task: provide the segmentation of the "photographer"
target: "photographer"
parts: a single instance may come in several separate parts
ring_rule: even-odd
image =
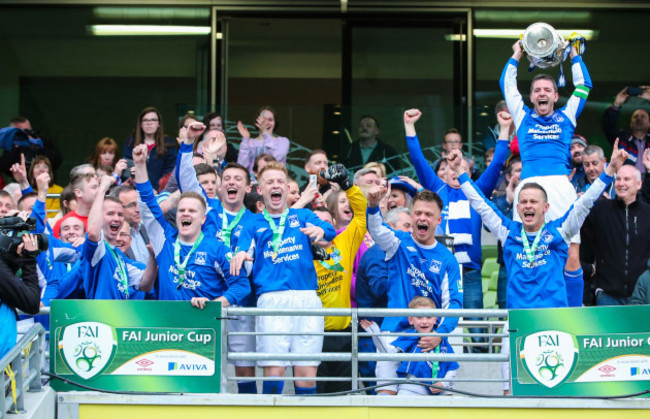
[[[25,233],[22,237],[23,242],[18,247],[16,253],[21,258],[22,278],[18,278],[15,274],[19,267],[14,260],[10,260],[6,255],[0,256],[0,326],[0,359],[16,344],[17,333],[15,308],[19,309],[30,314],[35,314],[39,312],[40,297],[35,257],[38,252],[37,236]]]

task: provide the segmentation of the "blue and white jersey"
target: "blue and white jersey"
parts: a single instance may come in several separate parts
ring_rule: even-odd
[[[593,184],[570,208],[563,216],[544,225],[539,243],[531,263],[526,255],[521,236],[522,224],[505,217],[476,187],[465,173],[459,179],[462,189],[470,200],[471,205],[481,216],[486,226],[503,244],[504,260],[508,274],[508,280],[506,302],[507,308],[534,308],[567,307],[567,293],[563,271],[568,255],[568,249],[571,237],[577,233],[593,205],[612,179],[604,172]],[[527,240],[532,244],[537,233],[527,233]]]
[[[0,321],[2,325],[0,328],[0,360],[15,346],[17,339],[17,331],[16,314],[14,309],[5,304],[0,299]]]
[[[508,108],[513,118],[518,138],[522,164],[521,180],[532,176],[569,175],[572,170],[570,148],[572,139],[577,123],[577,119],[584,107],[588,95],[592,87],[592,83],[586,67],[580,56],[572,58],[572,71],[575,90],[563,108],[554,111],[550,116],[539,116],[531,109],[526,106],[517,88],[517,79],[518,61],[512,58],[508,60],[500,78],[500,85]]]
[[[223,236],[221,232],[223,224],[223,215],[224,209],[222,204],[218,198],[209,198],[198,181],[195,170],[192,164],[193,154],[193,146],[183,143],[180,147],[175,174],[181,192],[192,191],[199,193],[205,198],[208,207],[206,215],[206,221],[202,229],[203,232],[206,236],[215,237],[223,242]],[[254,214],[246,209],[238,225],[232,231],[230,247],[233,251],[236,249],[238,240],[243,226],[251,222]],[[237,214],[232,212],[226,211],[228,225],[234,219]]]
[[[462,309],[463,296],[459,265],[453,254],[443,245],[437,242],[429,246],[422,245],[415,241],[410,233],[393,230],[383,223],[379,207],[367,209],[368,219],[368,229],[376,243],[386,252],[386,259],[389,263],[389,271],[394,275],[390,280],[388,286],[388,301],[387,308],[407,308],[411,300],[417,296],[423,296],[431,299],[435,302],[437,307],[444,309]],[[409,323],[406,317],[386,317],[382,323],[381,329],[385,331],[398,331],[408,327]],[[437,328],[442,333],[449,333],[454,330],[458,322],[458,318],[440,318]]]
[[[87,235],[83,247],[81,265],[80,269],[83,276],[83,287],[87,299],[111,299],[118,300],[127,299],[126,291],[128,286],[129,299],[136,295],[145,266],[143,263],[131,260],[124,255],[119,248],[111,246],[112,252],[108,248],[102,231],[99,243],[90,241]],[[122,261],[126,269],[127,275],[127,285],[123,284],[121,278],[117,260],[113,257],[113,254]]]
[[[481,269],[482,258],[481,237],[482,224],[480,217],[471,207],[462,190],[453,188],[440,179],[430,165],[423,153],[417,136],[407,136],[406,138],[411,160],[419,180],[423,187],[438,194],[443,201],[442,218],[437,234],[451,235],[454,239],[456,260],[467,268],[476,269]],[[476,181],[477,186],[486,194],[491,194],[495,188],[503,165],[508,155],[508,140],[498,140],[493,159],[491,163]]]
[[[245,225],[239,239],[238,251],[247,251],[254,260],[252,270],[257,296],[268,292],[290,290],[317,290],[318,286],[311,247],[310,237],[301,232],[300,228],[315,226],[321,227],[325,231],[324,240],[332,241],[336,235],[336,231],[330,223],[320,220],[312,211],[305,209],[293,209],[289,208],[284,233],[281,238],[281,243],[274,258],[274,250],[272,246],[273,233],[269,224],[262,213],[254,215],[253,221]],[[272,215],[277,226],[280,221],[280,214]]]
[[[229,248],[215,238],[206,235],[190,257],[185,270],[185,279],[181,282],[178,274],[178,270],[174,261],[174,244],[178,237],[178,231],[167,222],[157,202],[150,182],[135,184],[140,198],[149,209],[143,217],[143,222],[149,236],[159,268],[158,275],[158,296],[160,300],[189,300],[193,297],[205,297],[211,300],[223,296],[233,305],[238,304],[250,295],[250,285],[248,280],[244,275],[236,276],[230,275],[230,264],[227,256],[230,252]],[[180,254],[180,260],[184,261],[195,243],[181,243]]]

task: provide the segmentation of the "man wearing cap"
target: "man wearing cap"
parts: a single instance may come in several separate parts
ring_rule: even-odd
[[[642,159],[645,150],[650,148],[650,116],[646,110],[640,108],[635,110],[632,114],[630,121],[630,131],[627,133],[617,128],[617,122],[622,105],[627,102],[631,95],[627,86],[617,94],[613,103],[604,113],[602,119],[603,129],[608,140],[612,144],[619,137],[619,146],[627,151],[629,155],[628,163],[634,164],[637,169],[643,174],[647,172],[643,164]],[[646,101],[650,102],[650,86],[640,86],[641,92],[638,97]]]
[[[578,134],[574,134],[572,139],[570,151],[571,152],[572,166],[575,171],[571,180],[571,184],[577,189],[576,185],[578,182],[583,181],[585,177],[585,173],[583,165],[583,154],[585,149],[588,145],[586,138]]]

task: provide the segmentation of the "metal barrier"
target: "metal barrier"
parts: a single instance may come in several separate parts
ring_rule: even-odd
[[[228,332],[225,326],[222,331],[222,365],[226,365],[226,361],[294,360],[344,361],[352,363],[351,368],[352,373],[350,377],[315,377],[313,381],[351,381],[352,390],[359,390],[360,383],[377,381],[375,377],[359,377],[359,362],[370,361],[434,361],[483,362],[500,363],[510,361],[507,354],[495,353],[496,348],[500,348],[502,339],[508,337],[507,331],[497,332],[505,326],[508,315],[508,310],[474,309],[444,310],[440,309],[274,309],[230,307],[224,309],[224,318],[228,321],[235,321],[232,316],[326,316],[351,317],[351,331],[300,333]],[[376,336],[376,333],[358,332],[358,319],[369,317],[405,317],[407,316],[461,317],[461,318],[455,331],[449,334],[421,334],[417,336],[440,336],[462,340],[461,344],[449,342],[454,346],[472,347],[479,346],[487,348],[488,353],[456,353],[452,354],[428,353],[413,354],[409,353],[371,353],[359,352],[358,343],[359,338]],[[229,353],[226,342],[229,336],[238,336],[285,335],[302,335],[351,336],[351,353],[322,353],[312,354],[243,352]],[[226,374],[224,381],[293,381],[304,380],[304,377],[240,377]],[[495,379],[454,379],[453,382],[486,382],[501,383],[509,381],[505,378]],[[467,327],[474,327],[487,329],[484,333],[468,333],[458,332]],[[430,379],[399,378],[393,381],[405,382],[410,381],[430,381]],[[382,336],[413,336],[413,333],[381,333]],[[464,342],[464,338],[484,338],[486,342]],[[464,321],[462,317],[486,318],[482,321]]]
[[[44,363],[45,330],[41,324],[35,323],[10,351],[0,361],[0,385],[2,408],[0,412],[0,418],[5,419],[8,412],[17,413],[24,413],[24,401],[25,391],[41,391],[41,374]]]

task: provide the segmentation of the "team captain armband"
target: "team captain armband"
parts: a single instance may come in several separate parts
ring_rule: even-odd
[[[588,96],[590,91],[590,88],[584,85],[577,85],[573,93],[576,96],[583,99],[587,99]]]

